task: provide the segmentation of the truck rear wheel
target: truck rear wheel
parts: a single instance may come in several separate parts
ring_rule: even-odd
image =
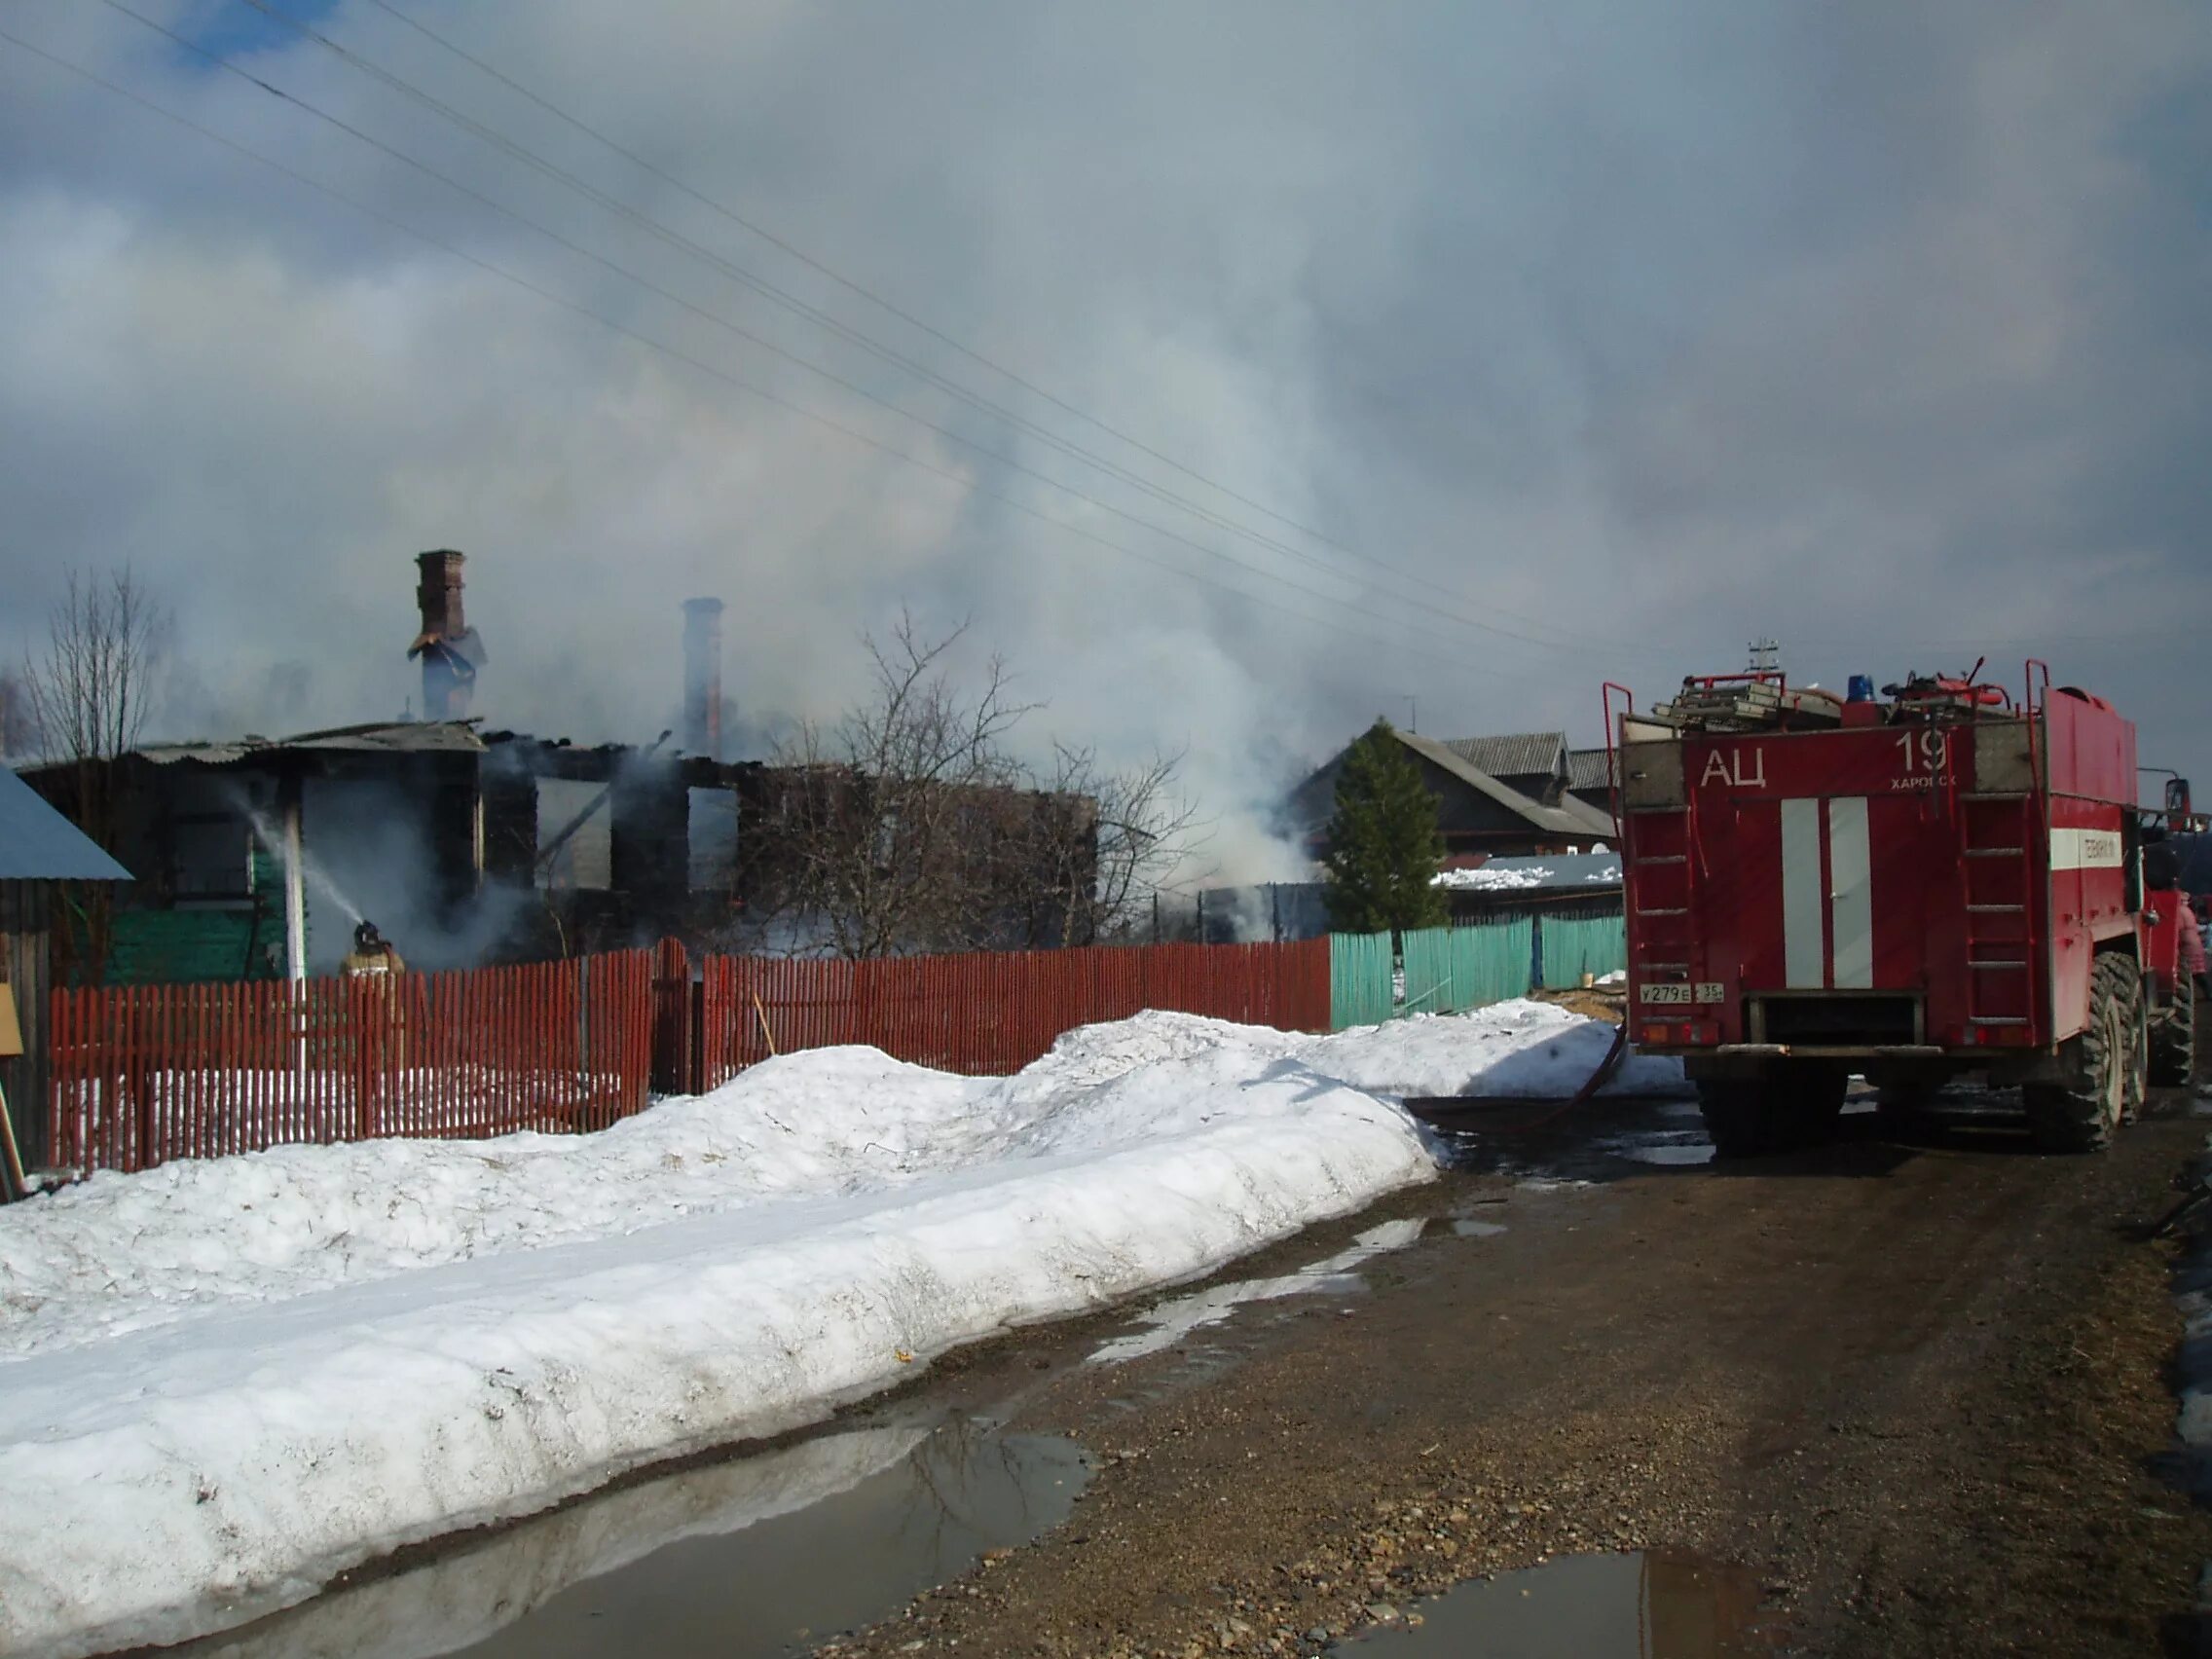
[[[2194,1070],[2195,999],[2194,983],[2185,976],[2179,977],[2170,1005],[2151,1029],[2149,1082],[2161,1087],[2184,1087],[2193,1081]]]
[[[2023,1087],[2023,1102],[2033,1138],[2045,1151],[2073,1153],[2100,1151],[2109,1145],[2114,1131],[2141,1099],[2144,1048],[2138,972],[2133,958],[2110,952],[2097,958],[2093,967],[2088,1025],[2073,1042],[2077,1049],[2074,1078],[2065,1084],[2034,1084]]]
[[[2125,996],[2130,1043],[2130,1065],[2125,1079],[2127,1090],[2122,1109],[2122,1124],[2137,1122],[2148,1099],[2150,1053],[2149,993],[2147,983],[2131,960],[2119,958],[2127,967],[2121,993]]]

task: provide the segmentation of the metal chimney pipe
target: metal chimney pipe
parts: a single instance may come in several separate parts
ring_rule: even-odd
[[[684,601],[683,657],[684,667],[682,742],[685,752],[706,756],[718,762],[722,758],[721,715],[721,619],[724,604],[719,598],[703,597]]]

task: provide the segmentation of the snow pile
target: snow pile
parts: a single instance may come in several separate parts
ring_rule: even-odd
[[[536,1511],[644,1463],[813,1420],[957,1345],[1208,1272],[1239,1255],[1434,1173],[1425,1141],[1389,1094],[1569,1091],[1598,1063],[1610,1031],[1542,1004],[1510,1003],[1467,1016],[1431,1016],[1318,1039],[1161,1013],[1073,1033],[1017,1078],[968,1079],[928,1072],[863,1048],[815,1051],[764,1063],[708,1097],[669,1102],[601,1134],[303,1148],[109,1176],[0,1214],[0,1490],[37,1497],[0,1507],[0,1652],[81,1653],[232,1626],[309,1596],[338,1572],[407,1542]]]
[[[1373,1092],[1391,1095],[1564,1098],[1576,1092],[1604,1060],[1615,1028],[1553,1004],[1514,998],[1465,1014],[1415,1016],[1382,1026],[1354,1029],[1324,1039],[1307,1039],[1306,1063],[1337,1080]],[[1640,1055],[1631,1051],[1601,1094],[1676,1094],[1687,1089],[1678,1059]]]

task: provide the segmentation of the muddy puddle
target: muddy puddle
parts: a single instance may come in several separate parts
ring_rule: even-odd
[[[887,1617],[922,1590],[964,1572],[987,1550],[1020,1545],[1065,1521],[1089,1475],[1085,1454],[1070,1440],[1001,1433],[977,1418],[953,1416],[822,1435],[770,1453],[688,1470],[589,1498],[389,1576],[348,1588],[239,1631],[167,1651],[206,1659],[317,1659],[342,1654],[369,1659],[418,1659],[449,1654],[480,1659],[556,1659],[640,1654],[743,1659],[806,1651],[818,1640]]]
[[[1158,1303],[1137,1317],[1139,1328],[1101,1345],[1089,1356],[1094,1363],[1120,1363],[1179,1346],[1196,1332],[1224,1323],[1245,1306],[1296,1296],[1359,1293],[1365,1286],[1356,1270],[1377,1256],[1405,1248],[1419,1240],[1425,1226],[1423,1218],[1386,1222],[1357,1235],[1346,1249],[1286,1274],[1269,1278],[1228,1281]]]
[[[1492,1655],[1523,1659],[1739,1659],[1775,1653],[1782,1634],[1776,1615],[1762,1612],[1757,1582],[1742,1569],[1683,1553],[1652,1552],[1564,1557],[1538,1567],[1468,1584],[1404,1610],[1421,1623],[1395,1622],[1342,1644],[1342,1651],[1363,1659]]]

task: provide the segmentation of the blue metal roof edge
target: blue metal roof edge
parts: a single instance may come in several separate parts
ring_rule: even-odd
[[[0,880],[59,880],[132,881],[130,873],[25,783],[12,767],[0,766]]]

